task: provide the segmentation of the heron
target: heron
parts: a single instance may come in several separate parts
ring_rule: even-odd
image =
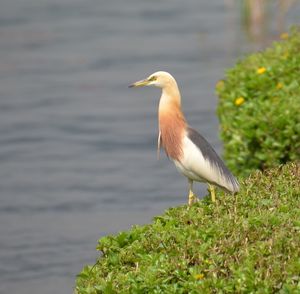
[[[181,95],[176,80],[170,73],[163,71],[157,71],[146,78],[129,85],[129,87],[135,87],[152,86],[161,88],[162,93],[159,101],[158,112],[158,125],[159,125],[157,150],[158,154],[162,145],[166,154],[174,163],[176,167],[188,180],[189,191],[188,194],[188,204],[190,206],[197,201],[197,197],[193,190],[193,181],[207,183],[212,202],[216,202],[215,187],[216,186],[231,194],[239,192],[239,183],[235,176],[231,173],[222,160],[204,137],[195,130],[189,126],[181,108]]]

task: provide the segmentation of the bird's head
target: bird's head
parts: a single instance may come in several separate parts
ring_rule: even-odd
[[[154,86],[162,89],[170,85],[171,86],[175,83],[176,86],[176,82],[172,75],[167,72],[163,71],[159,71],[150,75],[150,76],[145,79],[138,81],[130,85],[129,87],[137,87],[150,86]]]

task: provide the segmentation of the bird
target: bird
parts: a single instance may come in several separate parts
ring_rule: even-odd
[[[166,154],[174,163],[176,167],[188,180],[188,185],[189,189],[188,196],[188,205],[190,206],[198,200],[197,196],[193,190],[193,185],[194,181],[207,183],[212,202],[216,202],[215,187],[216,186],[222,189],[226,192],[234,194],[239,191],[239,182],[229,170],[213,148],[204,137],[195,130],[189,126],[181,108],[181,94],[177,83],[174,77],[169,73],[165,71],[157,71],[146,78],[129,85],[130,88],[134,87],[153,86],[161,89],[161,95],[158,107],[158,124],[159,128],[158,133],[157,149],[159,154],[162,145]]]

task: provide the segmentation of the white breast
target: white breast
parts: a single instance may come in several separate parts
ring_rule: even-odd
[[[179,161],[174,160],[175,165],[180,172],[185,176],[195,181],[215,183],[223,186],[221,175],[219,171],[205,158],[201,152],[193,142],[186,136],[184,138],[182,147],[183,151],[183,155],[181,160]]]

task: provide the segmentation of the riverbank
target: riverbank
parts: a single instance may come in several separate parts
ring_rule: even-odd
[[[265,293],[300,291],[300,233],[300,163],[291,163],[263,172],[255,172],[242,182],[240,194],[233,196],[219,192],[216,205],[211,203],[208,196],[190,208],[183,206],[169,209],[161,216],[155,217],[152,224],[133,227],[130,231],[122,232],[115,236],[108,236],[100,239],[97,249],[102,253],[95,265],[86,266],[78,276],[75,293],[210,293],[215,292],[234,293],[263,291]]]

